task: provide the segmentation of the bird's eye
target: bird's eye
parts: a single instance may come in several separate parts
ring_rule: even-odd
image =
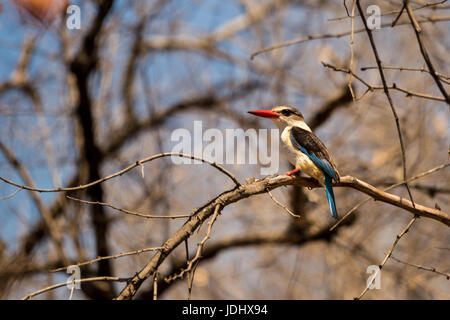
[[[292,111],[287,109],[285,109],[280,112],[285,116],[290,116],[292,113]]]

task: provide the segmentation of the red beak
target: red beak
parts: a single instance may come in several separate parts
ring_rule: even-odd
[[[268,118],[278,118],[280,115],[277,113],[270,110],[254,110],[252,111],[248,111],[248,113],[258,116]]]

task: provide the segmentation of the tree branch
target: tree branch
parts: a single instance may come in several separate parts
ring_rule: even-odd
[[[217,205],[225,207],[231,204],[254,195],[264,193],[268,190],[271,190],[286,185],[294,185],[312,188],[320,187],[316,180],[311,178],[299,177],[295,179],[284,175],[282,176],[270,177],[260,180],[255,180],[229,190],[224,192],[197,210],[191,218],[171,237],[162,245],[163,249],[157,252],[142,270],[136,274],[123,290],[117,298],[120,300],[133,298],[142,284],[147,278],[152,276],[166,258],[177,246],[190,237],[191,234],[213,214]],[[419,216],[427,217],[441,222],[450,227],[450,216],[445,212],[435,209],[430,208],[417,204],[413,205],[410,201],[398,196],[387,193],[379,190],[367,183],[350,176],[346,176],[341,178],[340,182],[334,185],[338,187],[350,187],[369,195],[374,199],[394,205]]]
[[[406,9],[409,18],[414,29],[421,53],[428,67],[429,71],[435,82],[445,99],[450,106],[450,98],[448,94],[442,84],[439,77],[436,72],[434,67],[423,43],[422,36],[422,30],[412,11],[408,0],[404,0],[403,5]]]

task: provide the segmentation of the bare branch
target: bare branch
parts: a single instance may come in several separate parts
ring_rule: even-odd
[[[294,213],[290,210],[284,205],[277,200],[276,200],[272,194],[268,189],[267,192],[272,200],[275,204],[283,209],[289,214],[293,217],[296,218],[300,219],[301,217],[301,216]]]
[[[74,279],[73,283],[79,283],[92,282],[100,281],[121,282],[126,282],[130,279],[128,278],[124,278],[105,276],[99,276],[101,277],[96,277],[80,279]],[[67,282],[63,282],[61,283],[55,284],[39,290],[29,294],[26,296],[21,299],[23,300],[28,300],[35,296],[46,292],[52,290],[62,287],[67,285]]]
[[[150,248],[145,248],[129,252],[122,253],[114,255],[101,257],[87,261],[75,264],[71,264],[70,266],[80,266],[89,265],[99,261],[111,259],[116,259],[122,257],[133,255],[138,255],[145,252],[161,250],[163,248],[161,247],[154,247]],[[62,267],[51,270],[48,272],[57,272],[67,270],[68,266],[64,267]]]
[[[16,189],[13,193],[12,193],[9,195],[5,196],[1,198],[0,197],[0,201],[9,199],[13,197],[22,190],[24,189],[21,188]]]
[[[177,279],[182,279],[185,274],[187,273],[191,273],[193,270],[193,266],[196,265],[201,258],[202,250],[204,245],[209,238],[210,238],[212,227],[218,216],[221,210],[221,209],[220,205],[216,205],[215,209],[210,221],[208,223],[208,227],[207,232],[203,239],[202,239],[200,243],[197,244],[197,249],[194,258],[187,263],[187,267],[184,269],[179,273],[165,278],[165,281],[169,283]],[[193,279],[193,275],[192,273],[192,277]]]
[[[383,69],[388,70],[397,70],[401,71],[405,70],[406,71],[416,71],[430,73],[430,71],[424,68],[417,68],[403,67],[387,66],[383,66]],[[448,84],[450,84],[450,76],[437,72],[436,71],[436,75],[438,75],[442,81]],[[364,71],[372,69],[378,69],[378,67],[374,66],[371,66],[367,67],[361,67],[359,70]],[[443,98],[441,101],[445,101]]]
[[[391,257],[390,258],[402,264],[417,268],[418,269],[427,271],[438,274],[439,275],[445,276],[448,281],[450,278],[450,273],[447,273],[436,270],[436,268],[432,267],[428,267],[420,265],[408,263],[409,262],[405,262],[391,255]]]
[[[213,214],[217,205],[226,206],[253,195],[260,194],[281,186],[293,184],[299,186],[314,188],[320,187],[316,180],[311,178],[297,177],[295,180],[288,176],[283,175],[254,181],[225,192],[210,201],[205,205],[198,209],[192,217],[172,236],[162,245],[163,249],[157,252],[142,270],[138,272],[122,291],[117,299],[121,300],[126,299],[132,299],[137,292],[144,281],[149,277],[151,277],[168,255],[181,243],[190,237],[197,228],[207,219]],[[353,177],[345,176],[340,179],[340,182],[335,184],[335,186],[344,186],[353,188],[363,192],[380,201],[385,202],[404,209],[419,216],[431,218],[450,226],[450,216],[446,213],[436,209],[428,208],[418,204],[413,205],[410,201],[397,196],[379,190],[368,184]]]
[[[97,185],[114,178],[122,175],[136,167],[148,162],[164,157],[170,156],[174,156],[192,159],[201,161],[210,165],[217,169],[232,179],[235,184],[239,186],[240,184],[238,180],[227,170],[213,162],[204,159],[200,157],[174,152],[166,152],[168,153],[163,153],[139,160],[124,169],[112,174],[94,181],[87,184],[75,187],[58,188],[48,189],[36,188],[29,186],[23,186],[19,184],[15,183],[8,179],[1,177],[0,178],[4,182],[29,191],[46,192],[61,192],[81,190]]]
[[[250,57],[252,59],[258,55],[267,52],[278,49],[297,44],[305,42],[311,40],[324,39],[335,38],[339,38],[350,35],[352,32],[351,30],[343,32],[335,33],[331,33],[311,35],[297,39],[292,40],[268,47],[254,51]],[[450,17],[430,17],[428,18],[424,18],[419,21],[423,23],[428,22],[437,22],[446,21],[450,20]],[[360,33],[366,30],[362,28],[360,29],[354,30],[354,34]],[[387,23],[380,26],[382,28],[390,27],[392,23]],[[398,25],[408,24],[404,22],[396,24]]]
[[[367,198],[356,205],[349,211],[337,222],[330,228],[330,232],[331,231],[341,224],[344,221],[354,212],[363,205],[372,199],[373,198],[369,197]],[[428,175],[438,171],[447,167],[450,165],[449,163],[446,163],[439,166],[433,168],[427,171],[417,175],[408,179],[408,182],[411,182]],[[399,182],[399,183],[394,184],[383,190],[385,192],[397,187],[403,184],[403,182]]]
[[[30,196],[38,209],[43,219],[52,239],[54,242],[58,253],[61,259],[66,263],[69,261],[66,256],[65,252],[63,248],[62,239],[63,238],[59,228],[56,222],[53,218],[50,212],[44,203],[36,193],[31,192]],[[26,184],[28,184],[32,189],[34,183],[32,178],[30,174],[26,168],[19,160],[13,152],[4,144],[0,140],[0,150],[5,156],[9,162],[17,171]],[[19,187],[17,192],[23,189]]]
[[[431,9],[440,8],[445,8],[445,6],[439,6],[446,2],[449,0],[442,0],[438,2],[434,2],[426,3],[420,6],[413,9],[413,11],[419,10],[425,8],[431,7]],[[337,21],[346,19],[351,18],[348,14],[347,16],[343,16],[335,18],[328,19],[328,21]],[[385,16],[394,14],[398,14],[402,11],[393,10],[395,11],[390,11],[382,13],[381,16]],[[359,14],[355,16],[359,18]]]
[[[367,92],[375,90],[384,90],[384,86],[375,86],[368,83],[363,79],[352,71],[348,69],[337,67],[327,63],[323,62],[322,63],[324,66],[333,70],[336,71],[345,73],[350,74],[367,87],[367,91],[360,97],[356,100],[360,100]],[[413,96],[426,99],[438,101],[445,102],[444,98],[416,92],[412,91],[399,87],[394,83],[390,86],[386,87],[391,90],[396,90],[404,93],[408,96]]]
[[[99,205],[108,207],[123,213],[140,217],[144,218],[161,219],[168,219],[187,218],[191,216],[192,215],[187,214],[183,215],[153,215],[145,214],[120,208],[110,204],[103,202],[94,201],[90,201],[74,198],[69,196],[65,196],[69,199],[83,203],[93,205]]]
[[[429,71],[435,82],[447,102],[450,106],[450,98],[447,92],[443,86],[438,75],[437,74],[426,49],[423,43],[422,36],[422,30],[412,11],[408,0],[404,0],[403,3],[404,7],[405,7],[412,25],[415,32],[416,36],[420,49],[422,55],[428,67]]]
[[[395,240],[390,249],[380,264],[379,267],[375,273],[373,274],[372,279],[367,285],[363,291],[359,296],[355,298],[355,300],[359,300],[363,297],[375,280],[377,276],[387,261],[391,256],[397,244],[404,234],[406,234],[418,218],[417,216],[414,216],[402,231],[397,235]]]

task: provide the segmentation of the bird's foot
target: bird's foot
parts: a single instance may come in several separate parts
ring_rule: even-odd
[[[287,175],[293,178],[295,178],[300,172],[300,170],[299,169],[296,169],[289,171],[284,174],[285,175]]]

